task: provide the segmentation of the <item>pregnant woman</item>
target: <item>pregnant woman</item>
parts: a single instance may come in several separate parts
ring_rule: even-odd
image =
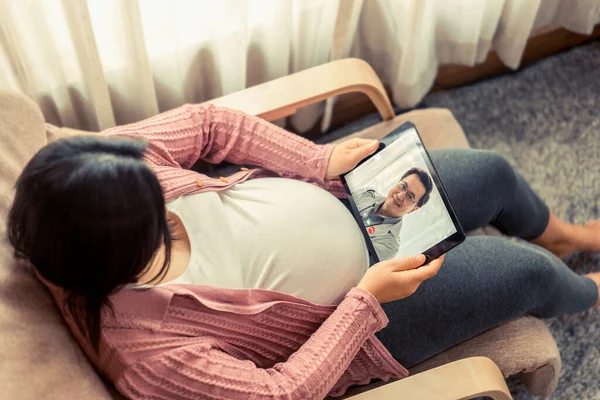
[[[595,220],[582,227],[560,221],[503,158],[492,152],[469,150],[432,151],[431,156],[465,231],[492,223],[506,234],[526,239],[535,244],[495,237],[470,237],[442,258],[423,266],[424,256],[382,262],[370,268],[363,237],[352,215],[334,195],[343,196],[339,177],[378,147],[375,141],[356,139],[336,145],[317,145],[253,116],[214,106],[187,105],[138,123],[114,128],[98,136],[79,136],[50,143],[34,156],[17,181],[15,201],[9,216],[9,238],[18,256],[31,262],[40,279],[49,287],[71,330],[92,362],[127,397],[149,399],[273,399],[314,399],[343,394],[349,385],[407,376],[407,368],[501,323],[528,313],[544,318],[583,311],[597,304],[600,273],[578,276],[558,258],[576,250],[600,251],[600,224]],[[200,159],[214,164],[223,161],[262,167],[238,172],[226,178],[212,179],[187,169]]]

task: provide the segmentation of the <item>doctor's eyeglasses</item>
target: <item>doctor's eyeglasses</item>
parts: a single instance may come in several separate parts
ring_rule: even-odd
[[[408,191],[408,186],[405,181],[400,181],[397,185],[400,189],[402,192],[406,193],[406,198],[412,205],[416,204],[416,197],[413,193]]]

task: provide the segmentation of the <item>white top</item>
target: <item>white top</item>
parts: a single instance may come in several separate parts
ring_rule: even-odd
[[[191,258],[187,268],[182,275],[168,283],[190,283],[232,288],[257,288],[275,290],[296,296],[318,304],[337,304],[342,300],[347,291],[358,283],[368,267],[368,255],[362,234],[352,215],[341,202],[328,192],[314,185],[300,181],[280,178],[261,178],[240,183],[225,191],[200,193],[184,196],[168,203],[168,209],[180,218],[188,234],[191,247]]]

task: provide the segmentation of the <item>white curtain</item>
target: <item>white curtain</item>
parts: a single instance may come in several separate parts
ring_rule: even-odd
[[[448,63],[472,65],[483,61],[490,49],[495,49],[504,63],[511,68],[518,67],[525,44],[533,29],[550,23],[580,33],[589,34],[600,20],[600,1],[592,0],[169,0],[0,0],[0,86],[23,92],[38,102],[48,121],[57,125],[90,130],[98,130],[139,120],[188,102],[200,102],[336,59],[352,56],[363,58],[373,66],[385,84],[391,86],[394,102],[401,107],[411,107],[418,103],[431,87],[439,65]],[[327,129],[333,102],[301,110],[292,120],[298,130],[307,130],[324,114],[322,128]]]
[[[432,86],[439,64],[458,64],[472,66],[485,60],[489,50],[494,49],[503,63],[511,68],[518,68],[527,40],[534,29],[548,25],[560,26],[580,34],[590,34],[600,19],[600,0],[419,0],[409,1],[387,0],[369,0],[364,3],[352,54],[370,62],[384,83],[390,84],[394,103],[404,109],[417,104]]]

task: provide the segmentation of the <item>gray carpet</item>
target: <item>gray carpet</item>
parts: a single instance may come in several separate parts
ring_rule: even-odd
[[[558,216],[574,223],[582,223],[593,218],[600,218],[600,41],[592,43],[543,60],[516,73],[492,79],[450,91],[432,94],[423,101],[421,107],[445,107],[451,109],[463,127],[472,147],[495,150],[504,155],[525,177]],[[558,344],[563,360],[563,372],[554,399],[600,399],[600,310],[596,309],[582,314],[561,317],[547,321],[552,333]],[[578,272],[600,271],[600,254],[579,253],[570,256],[566,263]],[[333,138],[376,122],[377,117],[370,116],[332,133]],[[517,381],[509,383],[517,400],[533,399]]]

